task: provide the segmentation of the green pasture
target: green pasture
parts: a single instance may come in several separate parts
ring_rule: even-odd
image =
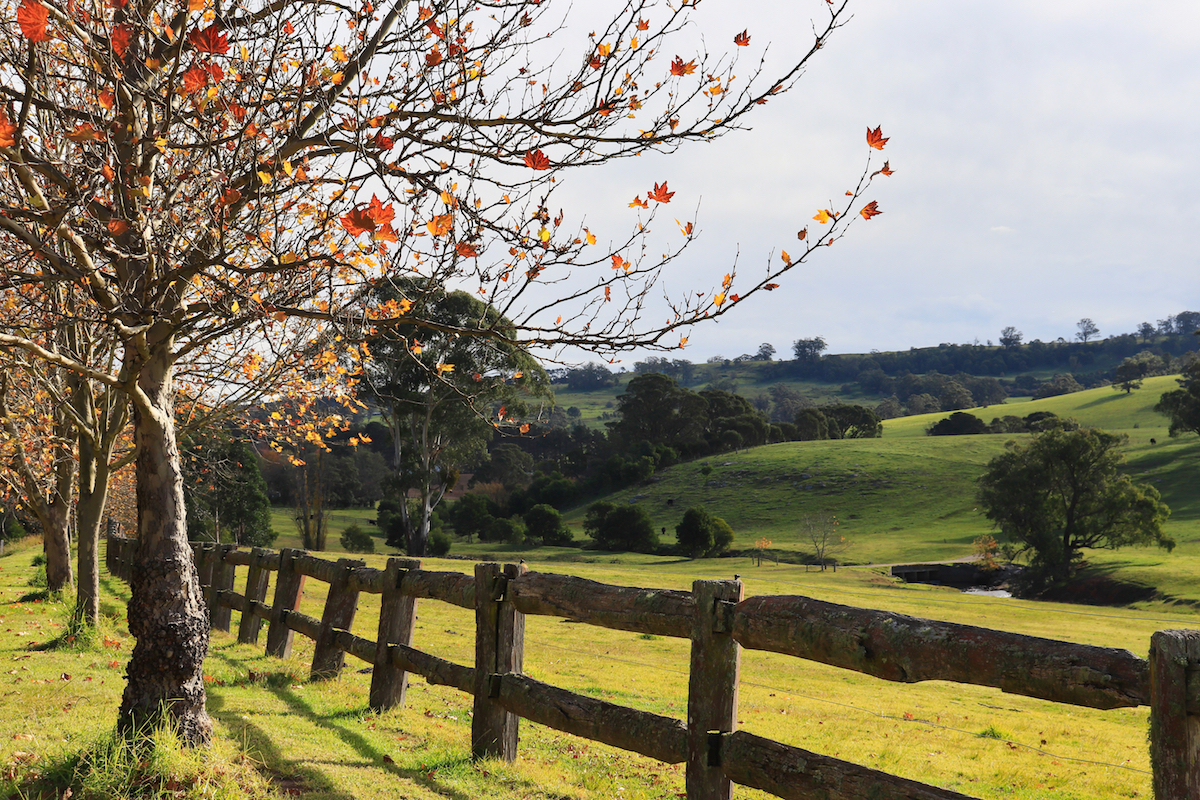
[[[414,678],[405,707],[376,715],[365,705],[370,677],[351,656],[341,677],[321,683],[307,679],[312,643],[297,635],[292,659],[279,661],[218,631],[213,634],[205,675],[217,738],[210,760],[218,771],[248,766],[274,782],[278,793],[335,800],[381,797],[424,798],[671,798],[683,791],[683,767],[672,767],[523,722],[520,758],[513,764],[469,760],[470,697]],[[985,798],[1149,797],[1145,709],[1092,711],[1003,694],[994,690],[940,682],[900,685],[779,655],[744,652],[738,726],[760,735]],[[112,729],[131,641],[122,623],[125,584],[104,574],[107,642],[41,648],[61,632],[67,610],[60,604],[28,599],[32,543],[10,550],[0,561],[0,660],[9,665],[0,697],[0,762],[18,776],[51,764]],[[878,569],[860,568],[821,573],[790,565],[753,567],[745,558],[691,561],[640,556],[618,562],[541,560],[540,552],[524,554],[530,569],[570,573],[614,584],[686,588],[696,579],[742,576],[748,594],[803,594],[830,601],[1145,652],[1154,629],[1197,626],[1197,615],[1102,609],[967,596],[945,589],[897,584]],[[607,630],[544,617],[527,618],[526,672],[540,680],[621,704],[685,718],[688,647],[686,641]],[[456,662],[472,663],[473,613],[422,599],[414,644]],[[364,594],[353,630],[374,639],[379,598]],[[324,584],[308,580],[301,611],[319,617],[325,595]],[[429,569],[470,570],[469,562],[426,559]],[[739,798],[766,798],[765,794],[739,787]],[[12,795],[13,784],[0,781],[0,795]],[[383,557],[366,557],[376,567]]]

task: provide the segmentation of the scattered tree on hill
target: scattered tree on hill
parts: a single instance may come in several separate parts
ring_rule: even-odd
[[[701,396],[680,386],[668,376],[658,373],[649,373],[636,376],[627,383],[625,392],[617,398],[618,420],[608,423],[609,429],[627,443],[647,442],[653,445],[666,445],[682,452],[702,448],[707,420],[707,403]]]
[[[763,361],[771,361],[776,352],[776,348],[771,343],[762,343],[759,347],[756,356],[756,360]]]
[[[1127,358],[1121,362],[1115,370],[1114,377],[1113,390],[1124,391],[1128,394],[1135,389],[1140,389],[1143,384],[1144,373],[1138,362],[1131,358]]]
[[[882,437],[882,420],[872,409],[859,405],[839,403],[821,407],[820,410],[828,421],[829,438],[847,439],[878,438]]]
[[[1200,358],[1192,358],[1178,382],[1182,388],[1166,392],[1160,398],[1154,409],[1158,413],[1166,415],[1170,421],[1169,434],[1177,437],[1180,433],[1191,432],[1200,434]]]
[[[938,400],[941,411],[953,411],[972,407],[976,405],[972,394],[963,384],[956,380],[950,380],[945,382],[939,394]]]
[[[1034,399],[1039,399],[1082,391],[1084,387],[1070,374],[1056,374],[1051,381],[1043,383],[1034,393]]]
[[[1082,318],[1076,325],[1077,329],[1076,338],[1081,342],[1086,343],[1100,333],[1099,329],[1091,318]]]
[[[973,435],[991,432],[988,425],[981,419],[971,414],[959,411],[931,425],[927,430],[927,435],[935,436],[952,435]]]
[[[681,522],[675,527],[677,543],[681,551],[690,558],[713,557],[725,552],[731,546],[734,536],[732,529],[725,520],[712,515],[703,507],[691,507],[685,512]]]
[[[839,523],[835,515],[822,512],[802,516],[800,520],[800,532],[801,540],[812,546],[815,557],[823,572],[830,562],[837,562],[837,556],[847,551],[852,543],[838,532]]]
[[[1148,322],[1142,322],[1137,329],[1137,335],[1141,337],[1144,343],[1147,343],[1153,339],[1157,332],[1155,326]]]
[[[793,342],[792,348],[795,360],[806,365],[812,365],[819,361],[822,353],[829,347],[823,337],[818,336],[810,339],[799,339]]]
[[[1162,529],[1170,512],[1152,485],[1136,484],[1119,470],[1124,458],[1119,449],[1127,439],[1098,429],[1054,430],[1038,434],[1028,443],[1009,442],[1005,452],[990,461],[979,481],[979,499],[985,514],[1019,551],[1031,553],[1031,566],[1050,579],[1067,578],[1078,565],[1084,548],[1115,548],[1137,544],[1156,544],[1170,551],[1175,543]]]
[[[1001,346],[1008,348],[1018,347],[1022,343],[1023,335],[1015,326],[1006,326],[1002,331],[999,340]]]

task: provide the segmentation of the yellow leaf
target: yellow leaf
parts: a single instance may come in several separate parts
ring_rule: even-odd
[[[237,314],[240,308],[238,301],[234,300],[231,305],[231,309],[233,313]]]
[[[813,218],[815,220],[823,224],[827,223],[834,219],[834,215],[829,211],[825,209],[821,209]]]
[[[792,259],[785,249],[784,251],[781,252],[781,257],[785,264],[792,265]]]
[[[265,185],[270,184],[272,180],[271,174],[263,171],[257,171],[257,175],[264,186]]]
[[[293,174],[293,169],[292,165],[289,161],[285,160],[282,165],[285,172],[290,178]]]
[[[543,226],[538,235],[539,239],[544,243],[548,243],[551,237],[549,230]]]
[[[594,234],[590,232],[587,228],[583,228],[586,234],[586,238],[587,244],[591,245],[595,245],[597,240]]]
[[[281,263],[286,265],[294,263],[298,260],[298,256],[292,252],[288,252],[283,255],[280,259]]]
[[[188,11],[190,12],[203,11],[205,7],[205,0],[188,0]]]
[[[724,304],[726,297],[725,293],[718,293],[714,298],[715,305],[719,308]]]
[[[452,372],[455,369],[453,364],[444,363],[438,365],[437,368],[439,374]]]

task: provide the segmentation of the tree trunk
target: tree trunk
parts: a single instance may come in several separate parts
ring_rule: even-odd
[[[134,396],[134,433],[137,452],[135,467],[139,541],[136,566],[132,571],[132,597],[128,606],[129,630],[138,639],[127,669],[127,680],[119,715],[119,729],[128,734],[158,723],[165,714],[177,728],[182,742],[193,747],[208,745],[213,727],[205,708],[206,696],[202,673],[208,646],[208,611],[199,587],[198,575],[188,540],[181,463],[175,433],[169,336],[154,348],[147,362],[133,365],[131,372],[138,375],[138,391]]]
[[[100,458],[85,437],[80,437],[79,446],[80,465],[77,516],[78,579],[75,614],[77,620],[89,626],[97,626],[99,619],[99,571],[98,548],[109,486],[109,470],[106,458]]]

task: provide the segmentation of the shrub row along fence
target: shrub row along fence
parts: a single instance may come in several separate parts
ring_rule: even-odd
[[[735,782],[796,800],[948,800],[967,796],[736,730],[740,652],[744,648],[782,653],[899,682],[942,680],[1000,688],[1006,692],[1096,709],[1149,705],[1151,759],[1157,800],[1200,800],[1200,630],[1167,630],[1152,635],[1148,660],[1122,649],[1090,646],[829,603],[800,596],[744,596],[741,581],[696,580],[691,592],[614,586],[572,576],[527,572],[524,565],[476,563],[473,575],[423,570],[418,560],[390,558],[385,569],[368,568],[358,559],[323,560],[300,550],[237,550],[231,545],[196,544],[195,553],[214,628],[229,632],[233,608],[241,612],[238,641],[257,644],[262,623],[267,622],[266,653],[287,658],[296,632],[316,641],[310,675],[317,680],[337,676],[347,653],[373,665],[369,704],[384,710],[404,703],[408,672],[473,695],[472,753],[512,760],[517,754],[519,717],[669,763],[686,763],[686,787],[689,800],[730,798]],[[687,722],[618,705],[542,683],[522,674],[526,614],[555,616],[608,628],[691,640]],[[437,600],[476,611],[475,664],[465,667],[411,646],[417,599]],[[350,633],[360,592],[383,595],[377,637],[374,642]],[[136,561],[137,540],[109,537],[108,570],[128,580]],[[306,577],[330,584],[321,620],[296,611]],[[248,567],[244,594],[234,591],[235,567]],[[278,572],[272,605],[265,598],[270,571]]]

